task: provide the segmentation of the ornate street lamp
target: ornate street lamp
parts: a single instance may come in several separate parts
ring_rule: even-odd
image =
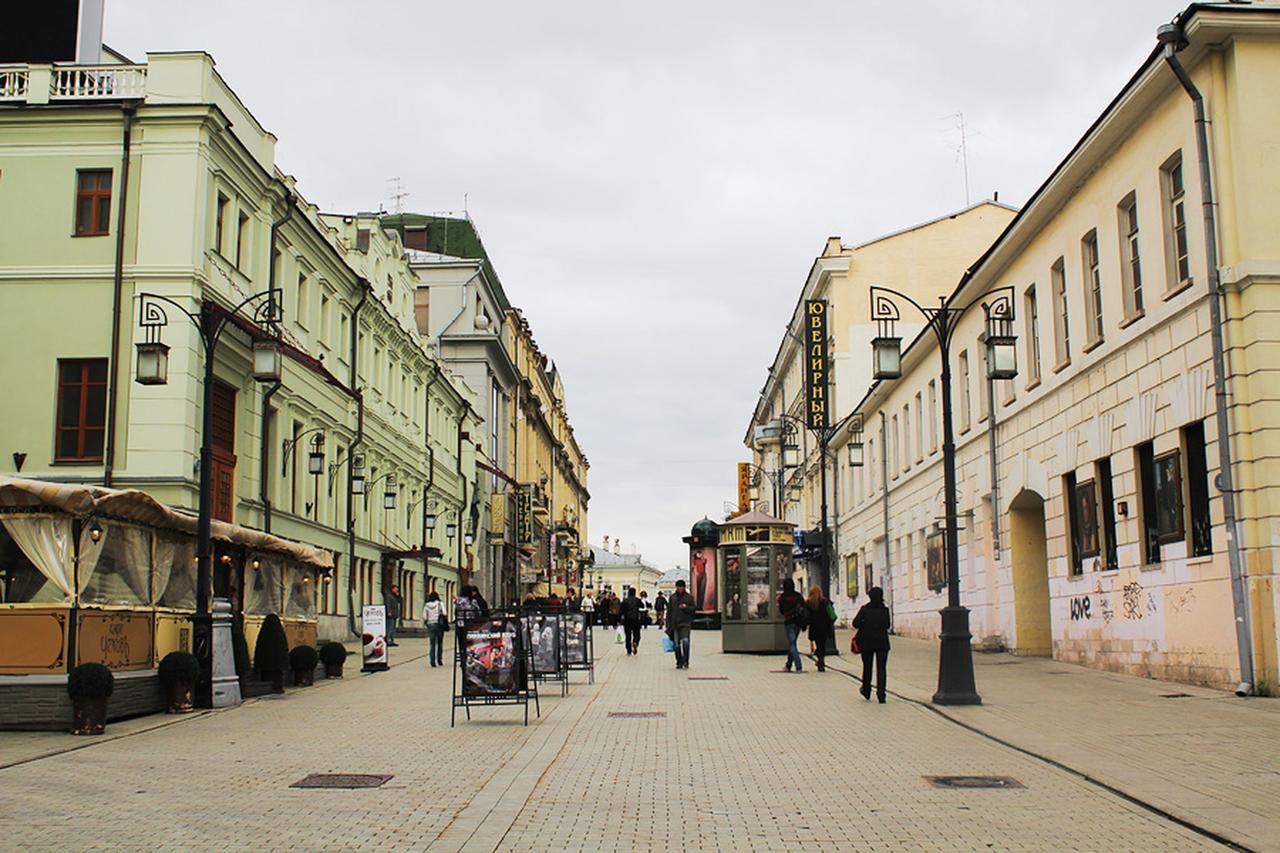
[[[167,383],[168,358],[169,348],[166,344],[158,341],[144,341],[136,344],[137,355],[136,374],[136,381],[143,385],[163,385]]]
[[[351,478],[351,493],[358,496],[366,494],[366,479],[364,475],[360,473],[354,473]]]
[[[325,442],[324,434],[318,431],[311,441],[311,450],[308,456],[308,469],[310,474],[318,476],[324,472],[325,464],[324,446]]]
[[[465,545],[469,547],[473,545],[475,540],[475,535],[471,532],[467,532],[464,537],[464,541]]]
[[[996,317],[1000,324],[994,328],[1000,351],[989,350],[989,369],[1012,370],[1015,376],[1014,361],[1006,348],[1014,345],[1012,330],[1015,290],[1011,287],[996,288],[961,306],[954,305],[948,297],[941,297],[938,307],[924,307],[907,295],[885,287],[873,286],[870,293],[871,319],[878,323],[878,336],[872,341],[877,380],[901,377],[900,339],[894,335],[894,325],[901,317],[895,297],[907,302],[925,317],[938,342],[941,361],[945,522],[944,530],[948,596],[948,605],[941,612],[941,622],[938,689],[932,700],[941,705],[981,704],[975,685],[968,611],[960,602],[956,457],[952,405],[950,345],[961,319],[968,310],[981,303],[988,321],[988,347],[992,336],[991,317]]]
[[[862,467],[864,463],[864,448],[861,413],[853,415],[849,429],[850,433],[847,445],[848,463],[850,467]]]
[[[282,352],[279,340],[274,338],[254,339],[253,348],[253,376],[257,381],[266,383],[279,381],[281,376],[282,362]]]
[[[1012,301],[998,301],[984,305],[986,321],[987,374],[990,379],[997,380],[1011,379],[1017,377],[1016,354],[1016,338],[1014,333],[1012,316],[1006,316],[1005,309],[1011,311]]]

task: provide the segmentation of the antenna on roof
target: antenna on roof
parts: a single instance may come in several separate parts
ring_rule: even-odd
[[[393,205],[395,213],[399,214],[403,213],[403,201],[411,195],[409,192],[403,190],[401,179],[398,175],[385,182],[393,184],[393,191],[390,195],[390,199]]]

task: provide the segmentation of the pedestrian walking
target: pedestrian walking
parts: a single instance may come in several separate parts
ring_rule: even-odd
[[[621,599],[615,594],[610,593],[609,612],[611,622],[611,626],[616,627],[620,625],[621,619]]]
[[[595,603],[592,595],[588,593],[582,600],[581,605],[581,611],[585,614],[587,626],[590,627],[594,622]]]
[[[825,596],[819,586],[812,585],[805,603],[809,621],[809,637],[814,646],[818,672],[824,672],[827,645],[834,632],[835,613],[833,605]]]
[[[887,658],[890,648],[889,636],[890,612],[884,603],[884,593],[882,588],[877,586],[868,591],[870,601],[859,610],[852,623],[856,632],[853,639],[854,650],[860,652],[863,665],[862,686],[860,692],[865,700],[870,700],[872,681],[872,664],[874,659],[876,667],[876,690],[878,701],[882,704],[886,702],[886,678]]]
[[[402,600],[398,586],[394,584],[384,594],[384,599],[387,646],[396,646],[395,636],[396,628],[402,612]]]
[[[662,592],[658,592],[655,600],[653,606],[655,614],[656,624],[665,628],[665,615],[667,607],[667,600]]]
[[[578,613],[581,609],[581,600],[573,588],[569,588],[566,595],[565,602],[565,608],[568,613]]]
[[[796,591],[794,580],[788,578],[783,581],[783,592],[778,595],[778,611],[783,618],[788,644],[788,650],[785,668],[789,673],[793,668],[798,673],[803,671],[803,664],[797,645],[799,636],[808,627],[808,611],[803,597]]]
[[[646,591],[641,591],[639,595],[641,615],[641,628],[646,629],[651,622],[650,604],[648,601]]]
[[[693,597],[687,592],[685,581],[680,580],[676,582],[676,589],[670,599],[667,611],[667,633],[675,645],[676,669],[687,669],[689,665],[691,628],[696,606]]]
[[[627,590],[627,597],[620,603],[620,609],[625,635],[626,653],[630,655],[637,654],[641,628],[641,603],[633,587]]]
[[[440,600],[437,592],[433,590],[428,593],[423,613],[423,621],[429,638],[429,661],[431,667],[442,666],[442,644],[443,635],[447,628],[447,618],[444,605]]]

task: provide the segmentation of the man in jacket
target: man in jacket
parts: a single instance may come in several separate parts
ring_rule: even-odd
[[[402,600],[398,586],[393,584],[384,595],[386,634],[387,646],[396,646],[395,637],[397,623],[401,616]]]
[[[640,640],[641,622],[641,603],[634,588],[628,588],[626,597],[621,604],[621,614],[625,633],[626,653],[630,655],[638,653],[638,645]]]
[[[677,669],[687,669],[689,664],[691,627],[696,607],[693,597],[687,592],[685,582],[681,580],[676,582],[676,589],[668,602],[666,630],[675,647],[676,665]]]

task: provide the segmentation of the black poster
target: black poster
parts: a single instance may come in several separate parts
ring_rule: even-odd
[[[566,662],[569,666],[585,665],[589,662],[587,658],[587,618],[585,614],[579,613],[570,613],[565,616]]]
[[[521,661],[522,648],[518,620],[498,615],[484,620],[465,630],[465,650],[463,671],[463,693],[470,696],[511,696],[525,690],[524,668]]]
[[[533,660],[533,670],[535,675],[554,675],[560,671],[560,618],[557,614],[532,612],[526,615]]]

